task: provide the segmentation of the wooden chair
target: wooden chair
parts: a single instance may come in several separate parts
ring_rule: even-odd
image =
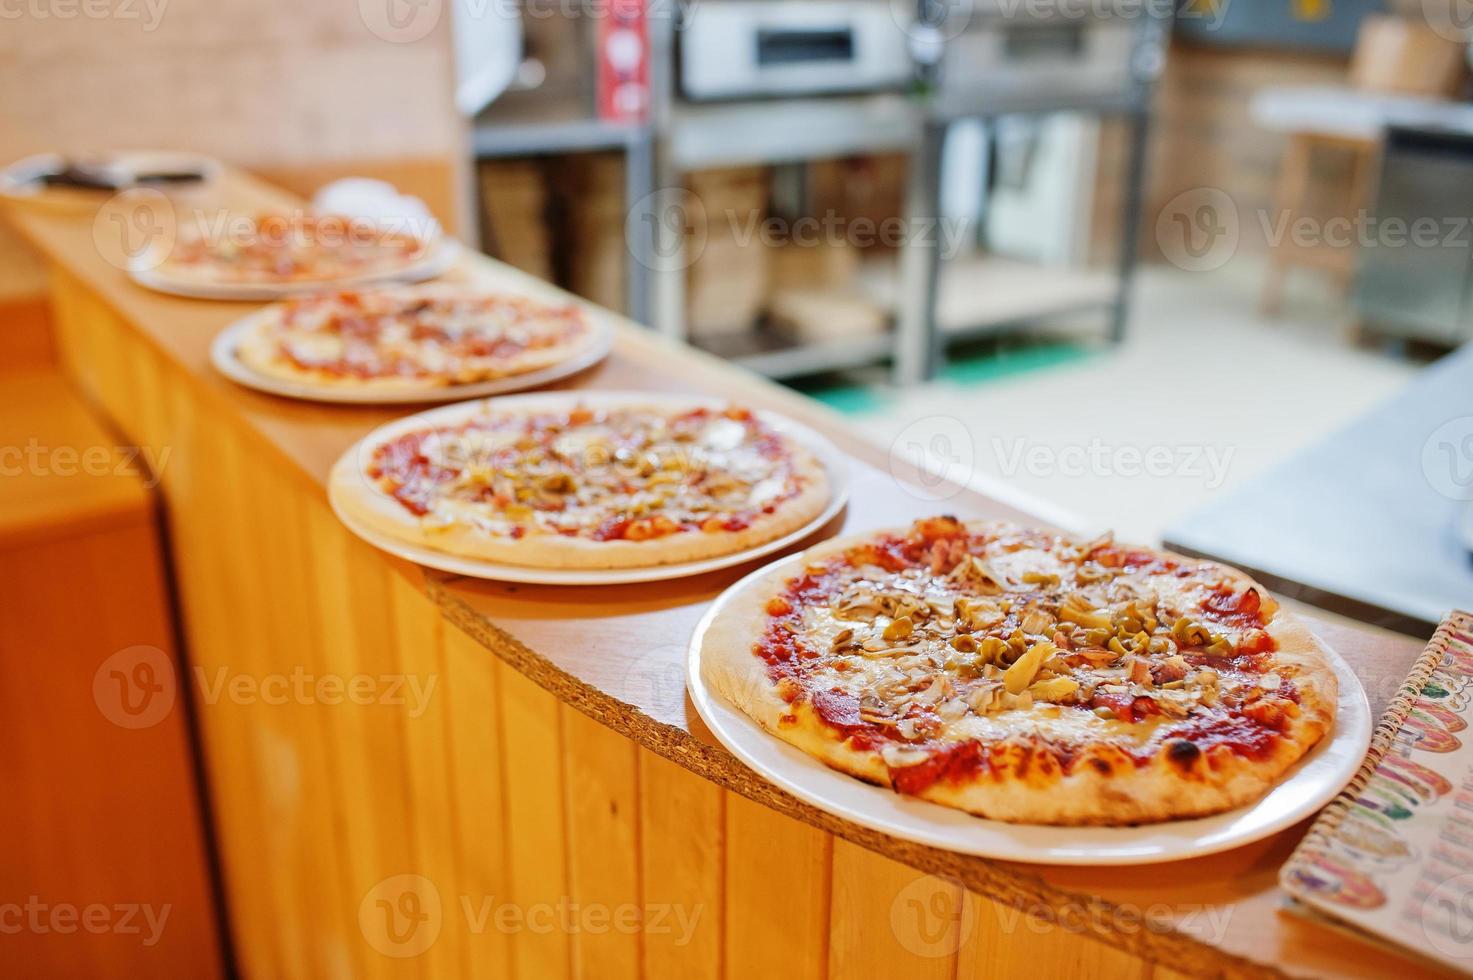
[[[1379,155],[1379,109],[1374,96],[1402,96],[1445,99],[1457,94],[1465,74],[1464,46],[1445,38],[1424,23],[1387,15],[1372,15],[1362,21],[1348,73],[1349,89],[1365,95],[1365,122],[1351,125],[1339,118],[1289,132],[1276,190],[1274,224],[1289,230],[1305,210],[1316,155],[1327,152],[1348,155],[1351,164],[1347,209],[1352,219],[1368,204]],[[1292,266],[1316,268],[1336,276],[1348,292],[1352,283],[1356,264],[1356,249],[1323,243],[1298,245],[1288,236],[1272,247],[1260,305],[1264,315],[1275,315],[1280,310],[1285,273]]]

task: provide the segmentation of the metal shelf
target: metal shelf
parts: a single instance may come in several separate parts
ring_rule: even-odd
[[[867,366],[888,360],[892,355],[894,340],[890,333],[804,344],[760,328],[750,333],[717,338],[693,338],[692,342],[698,347],[723,359],[773,379],[784,379]]]
[[[672,106],[667,132],[668,154],[666,164],[673,173],[728,166],[786,163],[870,153],[908,151],[920,136],[922,116],[915,103],[904,95],[888,93],[872,95],[749,100],[729,103],[679,103]]]

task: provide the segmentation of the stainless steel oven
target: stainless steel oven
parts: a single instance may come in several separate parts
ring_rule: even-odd
[[[678,39],[681,94],[692,100],[742,99],[752,97],[878,91],[903,87],[914,77],[903,11],[906,5],[880,0],[706,0],[694,6]]]

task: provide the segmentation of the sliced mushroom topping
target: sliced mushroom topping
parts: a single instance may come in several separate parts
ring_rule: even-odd
[[[1060,620],[1091,629],[1109,630],[1112,626],[1112,620],[1107,611],[1093,609],[1084,601],[1083,597],[1076,593],[1068,596],[1059,608],[1058,616]]]
[[[949,681],[943,677],[935,677],[926,689],[914,695],[912,699],[913,703],[929,706],[937,703],[947,696]]]
[[[993,573],[983,561],[975,556],[968,556],[957,563],[948,577],[953,580],[965,583],[974,590],[982,594],[996,594],[1003,591],[1004,583],[1000,576]]]
[[[987,599],[967,598],[958,598],[955,603],[956,614],[962,623],[974,630],[985,630],[1002,622],[1005,617],[1003,610],[997,603]]]
[[[884,639],[893,643],[910,637],[914,630],[914,624],[909,616],[903,616],[894,620],[885,627],[882,635]]]
[[[968,703],[958,698],[951,698],[937,706],[936,711],[941,718],[948,721],[955,721],[965,716],[968,711]]]
[[[1077,692],[1080,686],[1078,682],[1071,678],[1065,677],[1057,677],[1040,681],[1028,686],[1027,691],[1035,700],[1056,703],[1068,698]]]
[[[967,703],[977,714],[984,714],[996,706],[1000,704],[1000,696],[1003,690],[1002,686],[995,682],[987,681],[972,689],[965,697]]]
[[[1010,666],[1004,676],[1004,684],[1009,693],[1016,695],[1024,691],[1034,680],[1043,663],[1059,651],[1051,642],[1043,641],[1032,646]]]
[[[892,768],[905,768],[925,762],[929,757],[929,753],[923,750],[891,744],[881,746],[880,753],[882,758],[886,765]]]
[[[1052,634],[1056,621],[1054,616],[1038,606],[1030,606],[1023,616],[1020,626],[1024,633],[1035,635],[1047,635]]]

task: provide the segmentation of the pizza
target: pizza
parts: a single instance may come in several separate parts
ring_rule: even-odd
[[[765,728],[833,768],[901,793],[994,819],[1036,824],[1125,825],[1208,815],[1247,804],[1265,792],[1332,727],[1338,686],[1328,654],[1307,631],[1246,575],[1223,566],[1116,543],[1108,536],[1087,542],[1015,525],[939,517],[917,521],[911,527],[829,542],[747,581],[723,603],[703,633],[699,653],[703,680]]]
[[[183,226],[168,250],[144,255],[144,262],[154,278],[183,285],[230,287],[310,287],[315,285],[389,279],[405,274],[424,263],[439,237],[424,237],[361,218],[297,213],[268,213],[245,216],[224,214],[218,220]]]
[[[739,406],[662,402],[648,396],[600,397],[578,405],[540,395],[480,402],[468,413],[459,405],[433,414],[444,422],[395,425],[340,460],[331,481],[334,502],[351,518],[399,541],[473,559],[546,568],[614,569],[672,564],[735,553],[777,539],[810,523],[827,507],[831,491],[823,464],[778,421]]]
[[[236,344],[236,360],[262,376],[327,388],[411,392],[523,375],[559,365],[587,352],[600,341],[587,316],[574,304],[548,305],[521,295],[438,284],[363,291],[337,291],[288,300],[256,314]]]

